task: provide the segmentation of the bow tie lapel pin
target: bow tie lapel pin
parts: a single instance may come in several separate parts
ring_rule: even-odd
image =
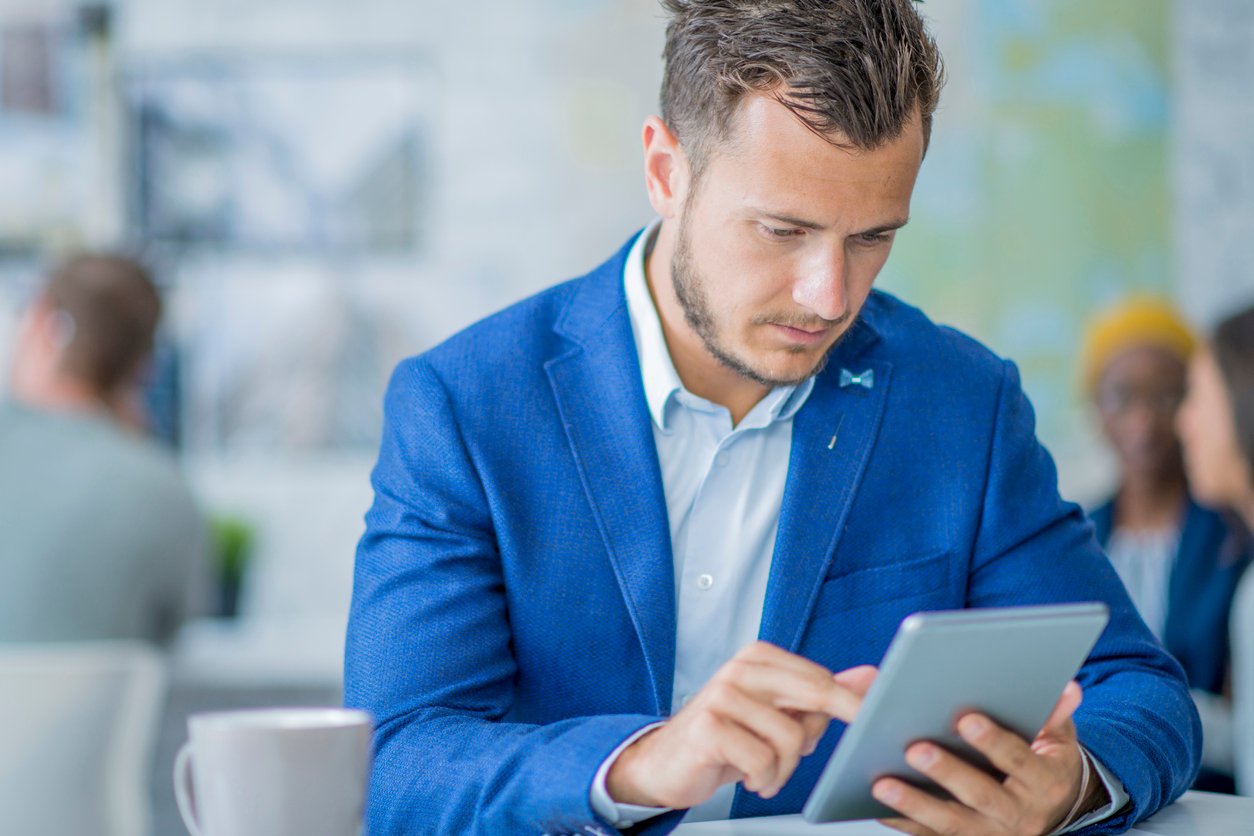
[[[842,368],[840,371],[839,386],[843,389],[850,387],[860,387],[867,390],[873,389],[875,381],[874,371],[870,369],[864,371],[859,374],[855,374],[848,369]]]

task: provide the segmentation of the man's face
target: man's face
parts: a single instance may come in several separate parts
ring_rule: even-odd
[[[714,150],[700,179],[683,205],[671,267],[674,287],[688,323],[712,356],[744,377],[766,386],[794,384],[820,371],[830,351],[855,320],[891,250],[896,229],[907,222],[911,195],[923,153],[923,136],[917,119],[907,124],[900,137],[872,151],[840,148],[809,130],[784,106],[765,95],[752,95],[742,102],[729,137]]]

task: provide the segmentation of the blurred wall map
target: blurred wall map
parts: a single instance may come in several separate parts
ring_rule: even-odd
[[[922,307],[936,319],[960,326],[1018,364],[1038,414],[1038,430],[1055,454],[1074,492],[1091,495],[1101,487],[1106,475],[1077,382],[1076,355],[1091,314],[1134,289],[1170,295],[1174,284],[1170,216],[1168,131],[1170,122],[1169,4],[1160,0],[1013,2],[962,0],[925,4],[946,59],[950,79],[936,118],[936,133],[917,188],[911,225],[902,236],[880,284]]]

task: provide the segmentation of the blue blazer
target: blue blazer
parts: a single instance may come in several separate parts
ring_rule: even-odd
[[[518,834],[613,832],[590,808],[589,791],[599,765],[627,735],[669,713],[677,633],[672,554],[660,472],[622,285],[626,247],[596,271],[512,306],[397,367],[386,396],[384,437],[372,479],[376,497],[359,547],[346,649],[345,700],[377,718],[376,755],[368,813],[370,833]],[[1116,832],[1174,799],[1188,787],[1198,767],[1201,729],[1180,668],[1143,626],[1078,507],[1060,501],[1052,459],[1034,437],[1034,419],[1013,366],[886,294],[876,292],[831,359],[795,420],[789,467],[759,637],[835,670],[880,661],[900,620],[914,611],[1099,599],[1110,604],[1111,623],[1078,677],[1087,694],[1076,718],[1083,744],[1119,778],[1132,804],[1094,832]],[[803,760],[788,784],[770,801],[738,789],[733,817],[798,813],[844,728],[834,721],[815,754]],[[874,388],[839,387],[840,369],[874,370]],[[638,825],[637,832],[668,833],[683,814],[674,812]]]
[[[1181,664],[1191,687],[1218,694],[1223,693],[1229,658],[1229,614],[1236,585],[1249,561],[1243,537],[1235,535],[1221,514],[1202,507],[1190,500],[1185,513],[1179,546],[1168,584],[1168,602],[1163,642],[1167,649]],[[1114,523],[1114,503],[1113,499],[1090,513],[1099,543],[1104,547],[1109,543]]]

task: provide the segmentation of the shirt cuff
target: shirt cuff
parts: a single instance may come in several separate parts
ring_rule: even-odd
[[[664,724],[662,721],[644,727],[627,738],[603,761],[595,775],[590,792],[590,804],[595,813],[611,823],[618,829],[628,828],[640,822],[664,813],[670,812],[671,808],[642,806],[616,803],[610,796],[606,784],[608,772],[622,752],[642,736]]]
[[[1121,783],[1104,765],[1081,746],[1081,753],[1102,782],[1109,800],[1106,805],[1071,822],[1064,822],[1053,834],[1064,834],[1074,832],[1095,823],[1108,819],[1120,811],[1129,802],[1129,797]],[[1080,792],[1084,792],[1086,788],[1082,787]]]

